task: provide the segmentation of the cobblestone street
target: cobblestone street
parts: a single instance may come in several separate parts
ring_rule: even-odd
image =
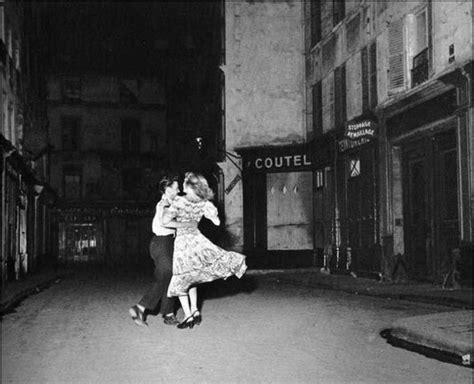
[[[472,383],[472,369],[441,362],[388,344],[379,334],[398,318],[446,311],[445,307],[359,296],[336,291],[294,286],[282,283],[277,277],[247,276],[241,281],[234,279],[201,286],[203,323],[191,330],[181,330],[163,324],[161,316],[149,316],[149,328],[137,327],[128,315],[128,308],[140,298],[149,284],[151,276],[133,272],[117,272],[111,273],[82,271],[67,276],[60,282],[22,302],[15,311],[2,318],[2,383],[315,383],[436,383]]]

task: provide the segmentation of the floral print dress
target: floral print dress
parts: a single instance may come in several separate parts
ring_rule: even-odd
[[[239,278],[245,273],[247,267],[245,260],[245,256],[239,253],[225,250],[216,245],[209,240],[196,228],[178,228],[174,245],[173,266],[173,275],[168,290],[168,297],[186,295],[190,287],[200,283],[213,281],[221,278],[225,279],[233,274]],[[206,200],[192,201],[185,197],[177,196],[165,213],[179,222],[200,221],[203,216],[211,220],[218,215],[217,209],[211,202]]]

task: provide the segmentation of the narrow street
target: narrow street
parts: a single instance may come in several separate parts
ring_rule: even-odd
[[[22,302],[15,311],[2,318],[2,383],[307,383],[472,383],[472,369],[441,362],[391,345],[379,334],[396,319],[448,310],[444,307],[358,296],[335,291],[293,286],[279,282],[277,277],[247,276],[241,281],[234,279],[201,286],[203,323],[191,330],[181,330],[163,324],[161,316],[148,316],[149,328],[138,328],[128,316],[128,308],[139,299],[147,287],[151,277],[142,273],[117,271],[113,272],[83,271],[67,276],[60,282]]]

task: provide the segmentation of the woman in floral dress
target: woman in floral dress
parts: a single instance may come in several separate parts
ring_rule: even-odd
[[[191,328],[196,324],[201,324],[201,315],[197,307],[197,293],[196,284],[213,281],[221,278],[225,279],[232,275],[241,278],[247,268],[244,255],[234,252],[224,250],[213,243],[202,234],[197,228],[188,227],[186,228],[178,228],[175,241],[173,260],[173,273],[168,290],[168,297],[178,296],[184,313],[184,319],[177,327],[181,329]],[[204,176],[189,171],[185,176],[183,190],[187,195],[176,197],[170,207],[165,211],[163,219],[164,224],[174,219],[178,222],[200,221],[203,216],[212,221],[215,226],[220,225],[217,209],[210,200],[214,196]]]

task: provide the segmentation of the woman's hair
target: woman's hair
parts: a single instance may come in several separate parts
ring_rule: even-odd
[[[172,186],[174,182],[180,182],[177,180],[179,180],[178,176],[173,174],[169,174],[164,176],[160,179],[158,186],[159,192],[162,194],[164,194],[167,187],[171,187]]]
[[[206,200],[210,200],[214,198],[214,193],[209,186],[207,181],[204,176],[198,173],[190,172],[186,172],[184,180],[184,184],[192,188],[196,195],[202,199]]]

